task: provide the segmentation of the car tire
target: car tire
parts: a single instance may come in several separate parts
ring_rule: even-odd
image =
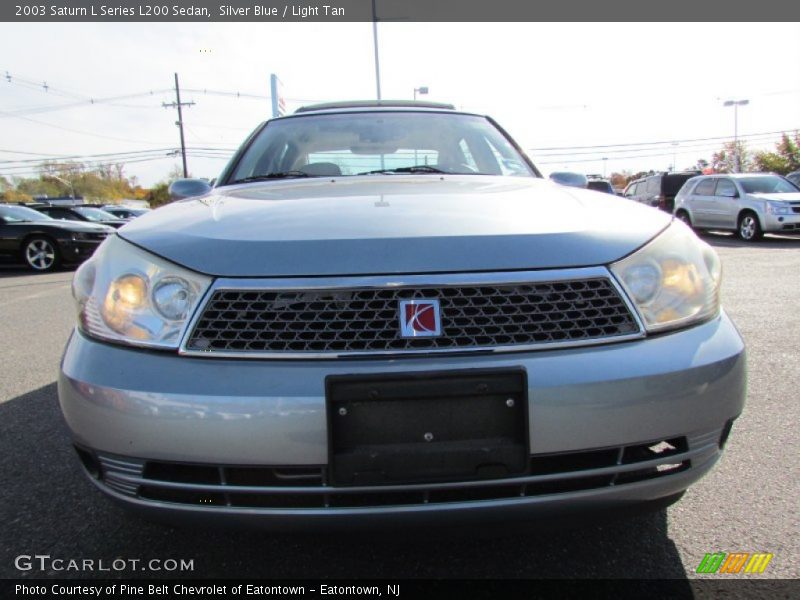
[[[684,210],[678,210],[675,214],[676,218],[694,230],[694,227],[692,223],[691,218],[688,212]]]
[[[61,263],[61,255],[57,244],[50,238],[43,236],[34,236],[25,240],[22,247],[22,258],[26,265],[33,270],[39,272],[49,272],[58,268]]]
[[[759,240],[763,236],[763,232],[756,214],[751,211],[745,211],[739,217],[737,229],[737,234],[740,239],[747,242],[751,242]]]

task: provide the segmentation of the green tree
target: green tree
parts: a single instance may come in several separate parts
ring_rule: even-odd
[[[773,152],[762,151],[755,154],[754,159],[754,165],[758,171],[772,172],[784,175],[796,170],[800,169],[800,132],[795,132],[794,138],[784,133],[780,142],[776,143],[776,150]]]
[[[752,171],[754,165],[749,151],[743,141],[725,143],[720,151],[713,154],[711,161],[711,166],[714,172],[719,173],[731,173]]]
[[[170,199],[168,191],[169,183],[165,182],[160,182],[150,189],[147,195],[147,199],[151,208],[155,208],[161,206],[170,202]]]
[[[171,202],[168,191],[169,185],[176,180],[182,178],[183,176],[182,170],[176,165],[170,171],[166,179],[160,182],[151,188],[147,196],[147,200],[152,208],[158,207]]]

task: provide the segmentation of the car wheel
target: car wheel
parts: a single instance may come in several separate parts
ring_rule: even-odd
[[[22,253],[25,263],[32,269],[36,271],[43,272],[51,271],[57,268],[60,263],[60,253],[55,243],[49,238],[37,236],[30,238],[25,242]]]
[[[676,218],[691,228],[693,227],[689,213],[684,210],[680,210],[675,214]]]
[[[744,241],[755,241],[761,238],[763,234],[758,218],[753,212],[746,212],[741,215],[739,219],[737,232],[739,237]]]

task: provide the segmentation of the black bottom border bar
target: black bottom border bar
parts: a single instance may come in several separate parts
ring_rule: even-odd
[[[89,577],[100,575],[105,578],[89,578],[83,573],[81,579],[52,579],[31,577],[4,580],[0,588],[0,598],[67,598],[75,600],[87,598],[126,598],[131,599],[170,598],[328,598],[435,599],[448,598],[469,599],[474,598],[523,599],[554,598],[659,598],[682,599],[731,598],[800,598],[800,580],[729,577],[702,579],[604,579],[563,580],[557,579],[403,580],[341,580],[337,579],[317,580],[152,579],[148,580],[116,579],[110,574],[93,574]]]

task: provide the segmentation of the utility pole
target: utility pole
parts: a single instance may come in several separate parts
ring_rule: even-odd
[[[168,103],[162,103],[163,108],[177,108],[178,114],[178,120],[176,124],[179,128],[180,134],[181,150],[183,169],[183,174],[184,178],[188,178],[188,173],[183,125],[182,112],[182,106],[191,106],[195,104],[194,102],[181,103],[178,78],[178,74],[176,72],[174,75],[175,82],[176,102]]]

